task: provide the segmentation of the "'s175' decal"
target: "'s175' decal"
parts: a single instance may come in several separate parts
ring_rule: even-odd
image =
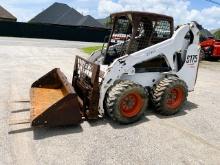
[[[188,55],[186,61],[187,64],[191,64],[192,65],[196,63],[197,63],[198,59],[198,56],[196,55]]]

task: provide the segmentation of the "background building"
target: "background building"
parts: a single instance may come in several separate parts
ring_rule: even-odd
[[[31,23],[37,23],[56,24],[61,25],[80,26],[84,26],[95,27],[104,28],[105,26],[103,25],[91,16],[90,15],[84,16],[74,9],[65,4],[56,2],[47,8],[47,9],[40,13],[29,21]]]
[[[18,19],[14,16],[0,5],[0,21],[11,21],[16,22],[17,20]]]

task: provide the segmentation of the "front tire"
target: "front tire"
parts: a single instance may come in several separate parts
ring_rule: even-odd
[[[181,109],[184,104],[186,100],[188,95],[188,91],[186,83],[177,77],[172,76],[163,79],[153,88],[152,93],[152,101],[154,105],[155,109],[155,111],[163,115],[172,115],[177,113]]]
[[[140,85],[136,84],[133,82],[125,80],[126,81],[121,81],[119,82],[109,89],[106,95],[105,100],[105,108],[108,115],[114,120],[120,123],[126,124],[135,122],[136,121],[140,119],[140,118],[144,113],[148,104],[148,94],[144,88]]]

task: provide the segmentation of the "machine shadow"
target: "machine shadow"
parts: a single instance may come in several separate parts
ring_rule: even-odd
[[[33,134],[34,140],[38,140],[50,137],[64,135],[78,133],[82,132],[83,130],[80,124],[78,125],[63,126],[55,127],[39,127],[33,128],[35,127],[30,127],[30,120],[28,119],[22,119],[16,120],[17,119],[9,121],[9,124],[12,128],[12,130],[8,132],[9,135],[16,134],[18,134],[33,131]],[[30,111],[30,108],[25,108],[23,109],[19,109],[11,110],[10,112],[13,114],[17,113],[21,113]],[[17,101],[20,102],[24,102],[22,101]]]
[[[24,133],[25,132],[33,131],[33,128],[29,127],[28,128],[24,128],[13,130],[8,132],[9,135],[12,134]]]
[[[115,121],[114,121],[107,116],[106,116],[103,118],[96,121],[88,121],[88,123],[89,123],[91,127],[93,127],[101,125],[105,125],[109,124],[112,128],[117,129],[122,129],[130,127],[136,126],[142,123],[149,121],[149,118],[148,120],[144,114],[143,118],[142,116],[141,119],[136,122],[129,124],[121,124]]]
[[[79,133],[83,131],[82,127],[79,125],[75,125],[73,126],[67,126],[59,127],[49,128],[45,127],[37,128],[33,129],[34,140],[39,140],[55,136],[65,135]]]
[[[146,117],[149,116],[154,115],[161,119],[173,118],[175,117],[182,116],[187,114],[187,111],[190,111],[198,108],[198,105],[189,101],[187,101],[181,111],[174,115],[170,116],[165,116],[155,113],[152,108],[151,108],[145,112],[144,116],[138,121],[130,124],[120,124],[112,120],[108,117],[106,115],[103,119],[85,121],[83,122],[88,122],[91,127],[97,127],[95,126],[105,125],[109,124],[112,128],[117,129],[123,129],[136,126],[145,122],[147,122],[151,120]],[[14,130],[8,132],[8,134],[15,134],[22,133],[26,132],[33,131],[33,134],[34,140],[39,140],[55,136],[59,136],[64,135],[79,133],[83,131],[83,129],[80,124],[79,125],[63,126],[51,128],[52,127],[40,127],[34,128],[30,127],[26,128],[22,128]],[[22,110],[15,110],[18,111],[24,111]]]
[[[18,113],[23,112],[30,111],[30,108],[25,108],[27,109],[20,109],[11,111],[11,113]]]
[[[161,115],[157,113],[152,112],[154,115],[161,119],[172,118],[174,118],[180,116],[186,115],[188,112],[189,111],[194,110],[192,109],[197,109],[198,107],[198,105],[192,102],[188,101],[186,101],[186,102],[181,110],[177,113],[173,115],[169,116]]]
[[[41,127],[35,128],[31,127],[16,129],[8,132],[9,135],[23,133],[33,131],[33,136],[34,140],[39,140],[55,136],[58,136],[72,134],[79,133],[83,131],[82,127],[79,125],[75,126],[70,126],[56,127],[52,128],[46,127]]]
[[[198,108],[198,105],[189,101],[187,101],[181,111],[174,115],[169,116],[165,116],[155,113],[152,107],[151,107],[146,111],[144,115],[139,121],[129,124],[120,124],[110,119],[107,115],[103,118],[98,120],[92,121],[88,121],[89,125],[93,127],[97,126],[102,125],[110,124],[111,127],[115,129],[122,129],[130,127],[136,126],[145,122],[151,121],[150,120],[150,119],[146,117],[149,116],[154,115],[161,119],[172,118],[185,115],[187,114],[187,111],[190,111],[194,109]]]
[[[16,100],[12,102],[16,103],[30,103],[30,101],[28,100]]]

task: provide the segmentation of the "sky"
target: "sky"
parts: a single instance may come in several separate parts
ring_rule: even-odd
[[[18,21],[23,22],[29,21],[32,18],[55,2],[59,2],[67,4],[71,7],[74,8],[84,15],[91,15],[96,18],[103,18],[109,15],[110,13],[115,12],[128,10],[139,11],[143,11],[154,12],[171,16],[175,17],[174,18],[175,25],[183,24],[192,21],[196,21],[203,25],[206,29],[213,29],[220,28],[220,5],[209,2],[209,0],[0,0],[0,5],[5,8],[18,18]],[[220,3],[220,0],[213,0],[215,1]]]

